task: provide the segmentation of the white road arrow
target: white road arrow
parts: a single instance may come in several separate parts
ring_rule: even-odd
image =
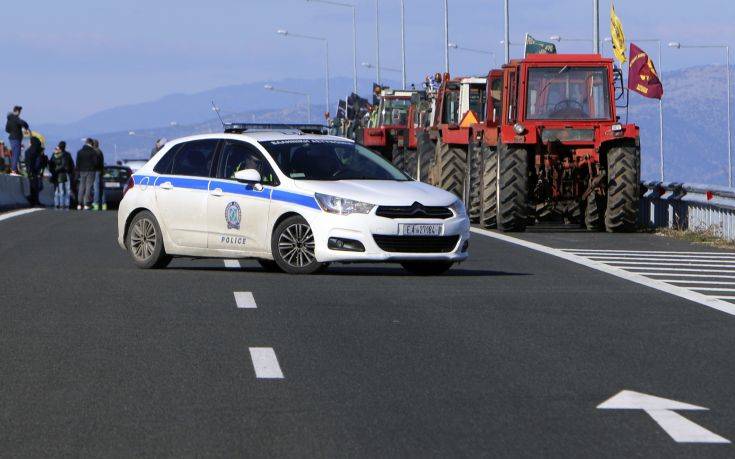
[[[643,410],[675,441],[681,443],[730,443],[730,441],[708,430],[676,413],[672,410],[708,410],[708,408],[627,390],[624,390],[597,406],[598,409],[616,409]]]

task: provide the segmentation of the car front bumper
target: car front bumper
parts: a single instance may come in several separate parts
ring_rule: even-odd
[[[461,262],[468,257],[468,247],[470,235],[470,227],[469,218],[462,216],[442,220],[436,219],[391,219],[369,214],[336,215],[323,212],[319,212],[306,217],[312,229],[315,239],[315,256],[321,262],[351,262],[429,260]],[[374,236],[399,236],[399,224],[443,224],[443,237],[457,236],[457,241],[448,251],[428,252],[407,251],[403,252],[385,250],[380,247]],[[359,241],[366,249],[361,252],[330,249],[327,242],[331,237]],[[414,238],[421,239],[420,235]]]

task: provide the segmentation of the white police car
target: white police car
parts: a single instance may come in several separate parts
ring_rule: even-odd
[[[197,257],[256,258],[264,268],[292,273],[312,273],[332,262],[398,262],[409,271],[422,274],[440,274],[468,256],[469,223],[463,203],[454,194],[411,179],[377,154],[344,138],[308,133],[321,127],[281,125],[258,126],[243,124],[225,125],[225,133],[194,136],[171,141],[130,178],[118,212],[118,244],[130,253],[134,262],[141,268],[164,267],[174,256]]]

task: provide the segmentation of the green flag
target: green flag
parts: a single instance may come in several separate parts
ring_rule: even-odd
[[[525,48],[525,55],[534,54],[556,54],[556,48],[555,44],[538,40],[537,40],[530,35],[526,33]]]

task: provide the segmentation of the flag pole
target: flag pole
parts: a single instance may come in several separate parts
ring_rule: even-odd
[[[664,151],[664,130],[663,107],[663,100],[662,96],[659,100],[659,113],[660,135],[660,176],[661,182],[665,182],[665,174]],[[659,38],[658,43],[659,71],[659,80],[663,84],[662,74],[663,74],[662,56],[661,45],[661,41]]]

